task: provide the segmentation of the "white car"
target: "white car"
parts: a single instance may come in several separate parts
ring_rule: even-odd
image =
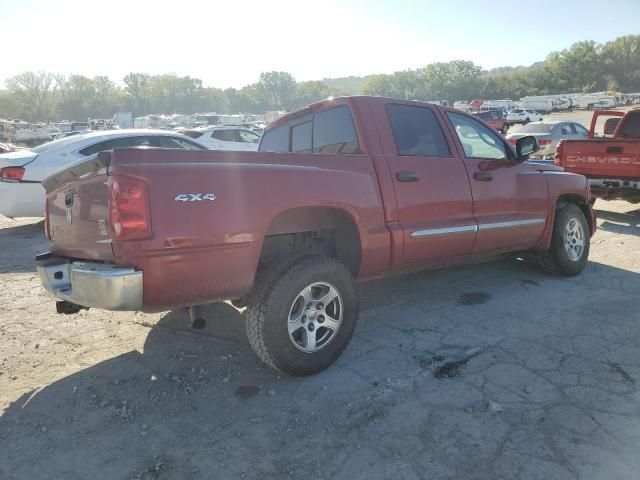
[[[531,122],[542,121],[543,119],[541,114],[535,110],[529,109],[523,109],[517,108],[508,112],[506,120],[510,125],[520,123],[525,125]]]
[[[99,131],[76,135],[52,141],[31,149],[20,150],[0,155],[0,214],[10,217],[44,217],[45,193],[40,182],[53,173],[98,152],[118,148],[141,146],[148,146],[160,148],[206,150],[206,145],[174,132],[159,130],[121,130]]]
[[[209,126],[190,129],[179,130],[178,132],[196,140],[204,144],[211,150],[241,151],[257,151],[260,140],[260,135],[247,128],[236,126]]]

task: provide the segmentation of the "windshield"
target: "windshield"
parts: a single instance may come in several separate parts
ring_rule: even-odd
[[[555,124],[541,124],[531,123],[521,127],[518,131],[520,133],[551,133],[551,132]]]

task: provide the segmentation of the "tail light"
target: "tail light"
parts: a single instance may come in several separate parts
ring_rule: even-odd
[[[546,139],[542,139],[538,141],[539,146],[543,146],[551,144],[551,140]]]
[[[111,233],[114,238],[120,240],[140,240],[151,236],[151,227],[147,184],[139,179],[125,176],[111,176],[109,180],[109,217]]]
[[[554,164],[557,166],[562,166],[562,156],[563,140],[561,140],[556,148],[554,155]]]
[[[49,208],[49,206],[48,199],[45,199],[45,207],[44,205],[45,216],[44,229],[47,240],[51,240],[50,229]]]
[[[0,169],[0,179],[8,181],[19,181],[23,178],[25,171],[24,167],[7,167]]]

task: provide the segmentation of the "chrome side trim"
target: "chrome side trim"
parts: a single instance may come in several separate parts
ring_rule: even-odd
[[[490,223],[479,224],[479,231],[488,230],[501,229],[518,227],[539,224],[544,224],[547,220],[539,218],[537,219],[531,219],[511,221]]]
[[[448,227],[441,228],[418,230],[411,233],[411,237],[417,238],[434,236],[438,236],[454,234],[463,233],[475,233],[478,229],[478,225],[466,225],[462,226]]]

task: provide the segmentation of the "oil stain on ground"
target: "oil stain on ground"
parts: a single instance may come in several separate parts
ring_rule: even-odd
[[[433,374],[435,378],[440,379],[447,378],[451,378],[459,376],[461,369],[466,365],[470,358],[466,357],[458,360],[449,361],[435,369]]]
[[[487,302],[491,297],[490,293],[482,292],[470,292],[461,294],[457,302],[460,305],[470,306],[479,304],[483,304]]]
[[[625,382],[630,385],[634,385],[635,381],[627,371],[621,366],[616,362],[608,361],[609,366],[612,371],[620,375]]]
[[[243,385],[238,387],[235,391],[234,395],[239,399],[246,400],[255,396],[260,393],[260,387],[253,385]]]

